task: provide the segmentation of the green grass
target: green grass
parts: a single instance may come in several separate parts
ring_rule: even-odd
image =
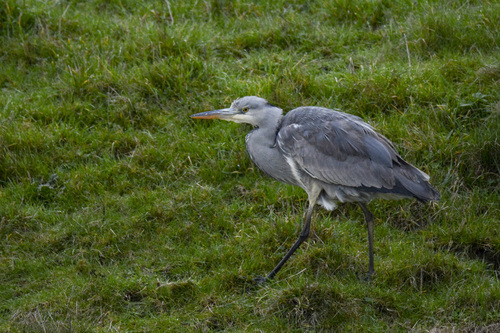
[[[493,331],[500,326],[500,16],[499,1],[250,1],[30,1],[6,0],[0,7],[0,331],[25,332],[185,332],[417,331]],[[304,191],[267,179],[253,166],[245,150],[244,137],[251,127],[224,122],[193,121],[190,114],[228,106],[234,98],[256,94],[287,110],[304,105],[335,107],[362,117],[391,139],[405,158],[430,174],[443,199],[436,204],[423,205],[408,201],[371,203],[376,218],[375,241],[377,275],[369,283],[362,279],[367,270],[367,237],[361,211],[347,204],[331,214],[318,208],[314,217],[313,235],[269,285],[255,287],[247,278],[268,273],[297,237],[306,200]]]

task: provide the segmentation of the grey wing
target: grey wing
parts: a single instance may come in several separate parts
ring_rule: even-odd
[[[364,187],[392,189],[396,184],[396,177],[394,171],[394,166],[400,164],[401,159],[394,149],[389,140],[375,132],[372,127],[357,117],[337,111],[320,108],[305,107],[290,111],[284,119],[277,137],[277,143],[280,149],[287,158],[291,158],[301,169],[312,177],[327,183],[353,187]]]

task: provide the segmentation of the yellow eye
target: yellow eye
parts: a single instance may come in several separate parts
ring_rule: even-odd
[[[249,108],[247,107],[245,107],[241,110],[245,113],[248,112]]]

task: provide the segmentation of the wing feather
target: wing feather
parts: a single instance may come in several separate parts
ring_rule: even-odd
[[[284,118],[277,136],[277,144],[286,157],[294,160],[300,168],[312,177],[328,183],[353,187],[393,188],[396,183],[393,167],[400,159],[389,140],[374,131],[372,127],[358,117],[334,110],[315,107],[302,107],[289,112]]]

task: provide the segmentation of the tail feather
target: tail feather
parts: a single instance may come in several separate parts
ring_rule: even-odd
[[[425,173],[411,165],[406,162],[399,170],[399,174],[397,177],[398,182],[410,193],[418,200],[423,202],[430,201],[436,201],[440,199],[440,194],[429,182],[429,176]]]
[[[397,179],[405,189],[410,193],[418,200],[423,202],[430,201],[436,201],[440,199],[440,193],[427,181],[423,179],[417,182],[411,180],[405,177],[401,177]]]

